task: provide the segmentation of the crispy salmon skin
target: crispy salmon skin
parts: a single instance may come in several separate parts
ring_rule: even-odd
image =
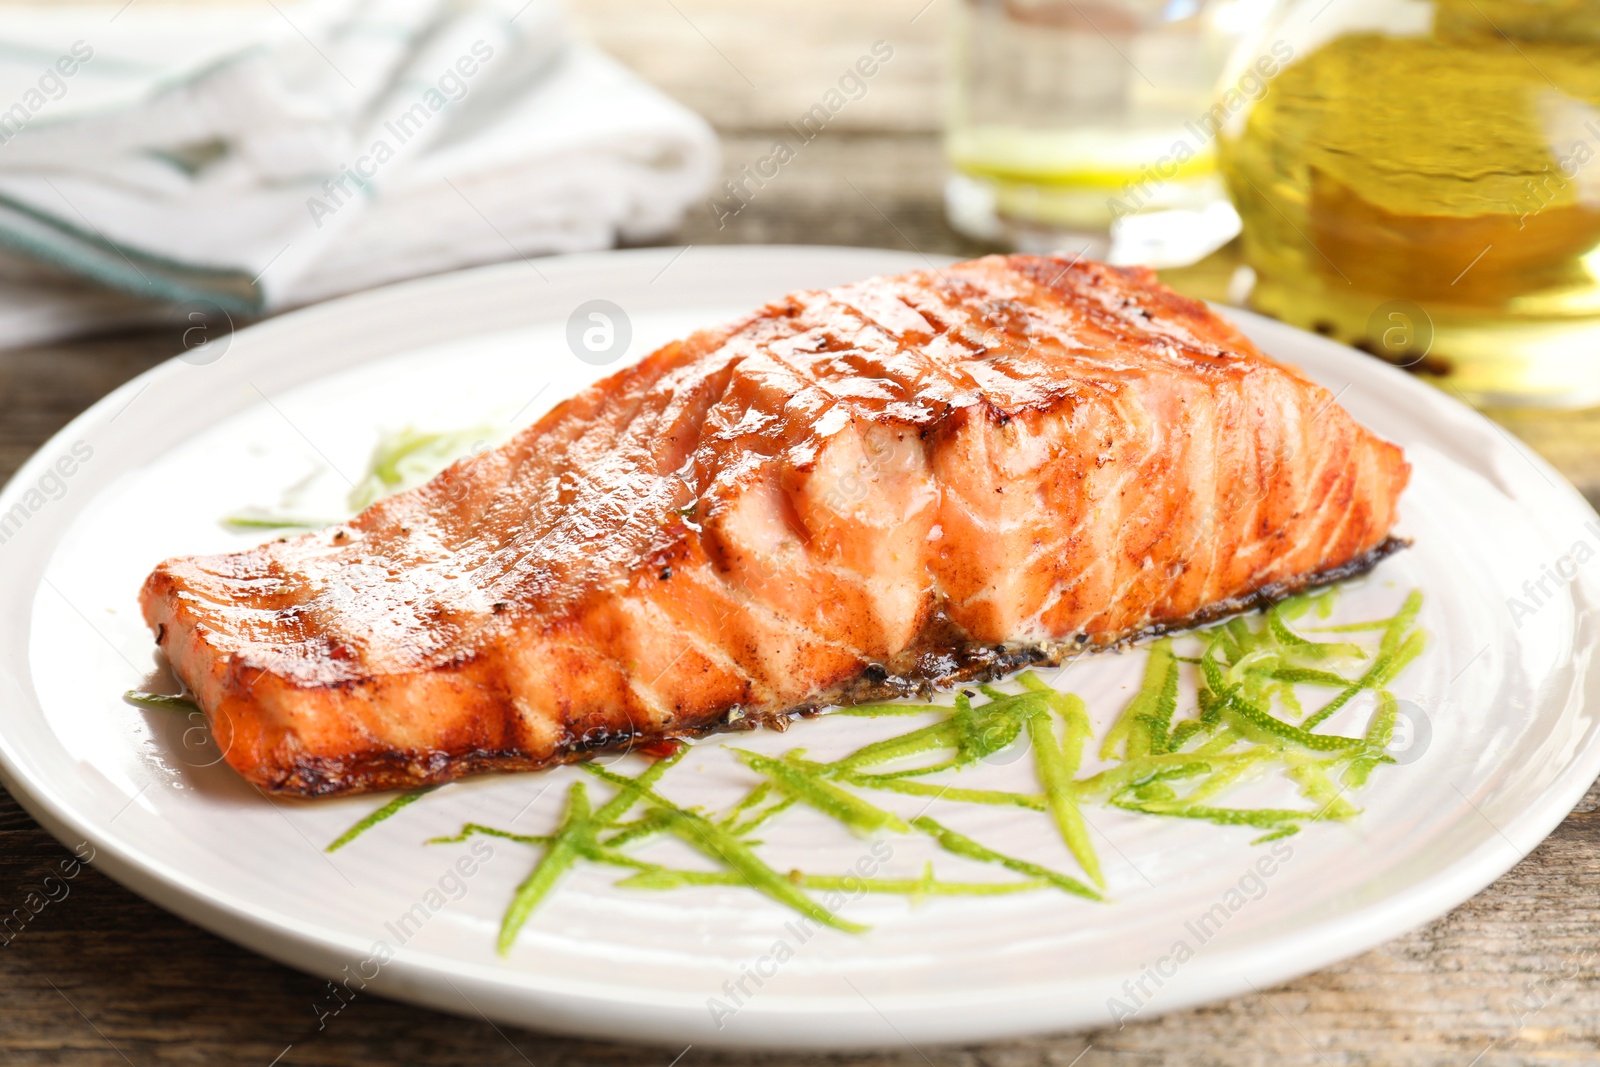
[[[427,485],[379,502],[346,524],[231,554],[166,560],[144,583],[142,609],[171,665],[204,710],[229,764],[264,791],[311,796],[417,786],[481,771],[534,769],[602,750],[785,717],[826,704],[924,690],[1218,616],[1366,568],[1397,544],[1389,535],[1410,470],[1400,450],[1358,425],[1326,390],[1266,356],[1212,311],[1157,284],[1151,272],[1018,254],[791,295],[731,324],[672,343],[566,401],[500,448],[460,460]]]

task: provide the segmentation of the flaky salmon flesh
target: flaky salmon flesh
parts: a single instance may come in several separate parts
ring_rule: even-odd
[[[458,461],[427,485],[381,501],[347,523],[232,554],[168,559],[143,587],[143,612],[171,666],[204,710],[227,763],[264,791],[312,796],[416,786],[492,770],[525,770],[735,725],[776,724],[826,705],[912,694],[1219,617],[1368,568],[1398,543],[1389,536],[1410,470],[1400,449],[1359,426],[1326,390],[1269,357],[1204,305],[1173,294],[1146,271],[1016,254],[790,295],[734,323],[672,343],[566,401],[500,448]]]

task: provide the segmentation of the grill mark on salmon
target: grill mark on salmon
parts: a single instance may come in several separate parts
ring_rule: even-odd
[[[1410,471],[1399,449],[1360,427],[1325,390],[1261,353],[1230,324],[1156,283],[1148,270],[1015,255],[791,295],[729,325],[672,343],[565,402],[500,448],[459,461],[427,485],[379,502],[345,525],[231,554],[166,560],[146,580],[141,603],[158,643],[206,713],[230,765],[268,792],[316,796],[420,785],[486,771],[532,769],[623,746],[740,725],[779,724],[829,704],[916,693],[1208,621],[1365,570],[1401,545],[1390,534]]]

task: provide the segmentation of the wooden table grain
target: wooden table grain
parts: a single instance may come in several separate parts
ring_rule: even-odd
[[[964,1047],[891,1046],[862,1056],[720,1055],[701,1049],[627,1047],[559,1038],[361,996],[321,1030],[314,1011],[324,983],[215,938],[137,897],[90,868],[0,950],[0,1064],[268,1067],[571,1064],[658,1067],[722,1064],[968,1067],[1104,1067],[1115,1064],[1493,1067],[1600,1063],[1600,794],[1594,789],[1550,837],[1495,884],[1437,921],[1365,954],[1296,981],[1202,1008],[1107,1029]],[[927,255],[981,253],[943,223],[937,119],[939,3],[776,0],[757,11],[731,0],[583,0],[575,5],[580,24],[637,69],[712,117],[722,133],[727,177],[770,151],[773,138],[875,40],[894,40],[897,56],[858,107],[802,150],[731,219],[697,208],[667,244],[820,243],[911,249]],[[50,433],[123,381],[179,350],[175,332],[147,331],[0,353],[0,477],[7,477]],[[1591,499],[1600,501],[1600,412],[1496,411],[1495,419],[1538,449]],[[68,852],[0,792],[0,912],[7,912]]]

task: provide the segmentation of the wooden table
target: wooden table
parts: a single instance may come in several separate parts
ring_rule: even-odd
[[[1322,1065],[1387,1064],[1501,1067],[1512,1064],[1600,1062],[1600,790],[1593,790],[1552,836],[1496,884],[1438,921],[1363,955],[1284,986],[1124,1028],[959,1048],[901,1047],[862,1057],[720,1056],[692,1048],[678,1063],[685,1067],[714,1063],[1101,1067],[1114,1064]],[[324,983],[217,939],[141,900],[91,869],[0,952],[0,1062],[9,1065],[436,1065],[595,1064],[666,1067],[684,1050],[634,1048],[560,1039],[362,996],[319,1033],[313,1009]],[[709,209],[693,213],[671,243],[784,242],[913,248],[929,255],[983,251],[952,234],[943,221],[935,97],[940,9],[917,0],[859,6],[836,0],[775,0],[754,10],[730,0],[583,0],[578,19],[608,48],[712,118],[723,132],[728,175],[765,154],[784,119],[801,112],[875,39],[893,40],[897,54],[866,98],[796,157],[738,216],[719,229]],[[121,382],[179,350],[171,333],[145,332],[0,354],[0,478],[63,423]],[[1593,500],[1600,500],[1600,415],[1503,411],[1494,417],[1543,453]],[[69,853],[0,792],[0,911]]]

